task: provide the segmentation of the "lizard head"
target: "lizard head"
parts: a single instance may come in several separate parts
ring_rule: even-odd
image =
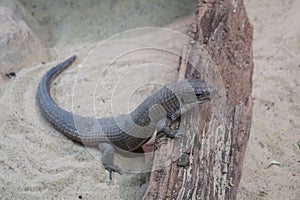
[[[211,100],[212,96],[215,92],[214,88],[213,88],[210,86],[209,86],[203,81],[199,79],[190,79],[192,80],[188,80],[192,88],[194,94],[198,103],[203,103],[208,101]]]
[[[180,103],[181,105],[197,103],[204,103],[210,100],[211,100],[212,96],[215,92],[215,91],[212,87],[208,86],[205,82],[200,79],[191,79],[189,80],[184,80],[168,86],[168,88],[172,90],[173,94],[175,94],[177,99]]]

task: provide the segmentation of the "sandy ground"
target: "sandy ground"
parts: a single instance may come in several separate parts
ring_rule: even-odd
[[[55,81],[52,93],[58,104],[65,108],[84,115],[106,116],[125,111],[129,111],[160,84],[175,79],[178,55],[172,55],[147,49],[127,54],[109,63],[113,56],[129,49],[138,49],[142,46],[132,46],[119,35],[117,39],[96,45],[102,40],[112,35],[131,28],[149,26],[165,26],[171,23],[170,27],[180,31],[184,31],[190,18],[185,16],[193,12],[194,6],[187,6],[193,1],[180,1],[176,4],[167,2],[153,5],[141,0],[136,7],[131,7],[136,1],[108,1],[100,5],[92,0],[79,3],[73,0],[48,3],[52,1],[0,0],[0,6],[11,8],[17,19],[22,19],[32,31],[30,40],[37,40],[33,43],[41,49],[31,60],[26,59],[27,53],[22,57],[26,63],[22,70],[14,65],[2,65],[8,61],[1,59],[1,73],[16,72],[16,77],[9,79],[3,74],[0,78],[0,154],[0,199],[138,199],[142,191],[141,187],[146,181],[145,173],[133,173],[146,168],[142,163],[130,165],[130,159],[124,166],[129,173],[123,176],[115,175],[113,182],[109,181],[108,176],[98,159],[100,155],[98,151],[75,144],[53,129],[41,116],[35,102],[36,87],[42,75],[52,66],[74,54],[78,54],[78,61]],[[300,141],[300,108],[299,104],[300,48],[299,1],[246,0],[245,4],[250,18],[254,26],[254,56],[255,68],[253,80],[254,111],[252,130],[246,154],[242,179],[238,199],[300,199],[300,150],[297,145]],[[172,68],[164,67],[164,72],[159,68],[135,68],[142,63],[159,63],[163,66],[175,66]],[[130,37],[136,42],[136,38],[147,39],[149,43],[155,43],[156,39],[135,32]],[[158,85],[150,86],[143,84],[155,80]],[[273,160],[281,164],[268,167]],[[116,162],[123,163],[125,158],[118,157]],[[127,106],[122,103],[122,98],[126,98]],[[22,51],[35,49],[29,46]],[[124,91],[117,88],[126,85]],[[144,86],[139,88],[133,86],[139,84]],[[170,74],[167,78],[162,74]],[[125,84],[133,81],[133,85]],[[134,91],[127,95],[126,91]],[[132,56],[139,59],[132,60]],[[163,40],[158,43],[164,44]]]
[[[300,199],[300,148],[297,144],[300,140],[300,106],[299,101],[300,83],[299,79],[300,75],[300,24],[298,20],[300,16],[299,10],[300,6],[300,1],[246,1],[245,3],[250,19],[254,26],[254,59],[255,67],[253,81],[254,112],[253,117],[252,129],[245,157],[242,179],[240,186],[240,199]],[[272,161],[280,162],[280,166],[274,166],[268,167]]]

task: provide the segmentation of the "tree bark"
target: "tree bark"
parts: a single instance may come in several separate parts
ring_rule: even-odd
[[[151,174],[149,186],[143,198],[144,199],[236,199],[237,191],[241,176],[243,160],[247,143],[249,136],[252,117],[252,99],[251,95],[252,89],[253,58],[252,51],[252,38],[253,32],[243,4],[243,0],[200,0],[196,12],[195,19],[190,28],[189,34],[191,41],[184,48],[182,58],[180,62],[180,79],[197,77],[205,80],[216,88],[218,94],[211,103],[202,104],[192,112],[185,114],[177,125],[185,127],[186,136],[182,139],[167,139],[163,137],[157,137],[155,146],[156,150],[153,163],[153,170]],[[202,50],[206,52],[211,61],[207,61]]]

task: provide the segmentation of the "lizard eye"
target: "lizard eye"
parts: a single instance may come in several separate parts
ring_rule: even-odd
[[[202,92],[200,91],[195,91],[195,95],[198,97],[202,95]]]

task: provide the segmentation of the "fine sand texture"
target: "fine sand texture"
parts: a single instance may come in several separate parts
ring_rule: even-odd
[[[254,62],[253,87],[254,107],[252,127],[244,162],[243,173],[240,188],[239,199],[291,199],[295,200],[300,198],[300,106],[299,102],[300,98],[300,33],[299,13],[300,5],[300,1],[286,1],[282,0],[278,1],[249,1],[245,1],[249,17],[254,27]]]
[[[135,0],[121,1],[100,1],[90,0],[84,1],[66,0],[58,1],[36,0],[0,0],[0,181],[0,199],[140,199],[147,183],[150,153],[146,158],[140,155],[136,158],[116,156],[116,163],[125,170],[123,175],[114,174],[111,182],[99,159],[101,155],[97,149],[87,148],[68,139],[56,130],[44,120],[36,104],[36,91],[39,80],[48,69],[74,54],[79,57],[74,64],[57,78],[52,85],[51,93],[57,104],[66,109],[85,116],[105,117],[130,111],[148,95],[163,84],[176,80],[178,75],[176,71],[180,54],[177,48],[185,42],[184,34],[193,18],[197,2],[191,0],[183,1],[165,1],[161,4]],[[257,199],[300,199],[300,82],[300,24],[299,1],[246,0],[245,5],[254,29],[254,64],[253,86],[254,108],[252,129],[245,157],[242,179],[240,185],[238,199],[248,200]],[[181,37],[171,48],[175,51],[171,54],[164,50],[143,48],[150,44],[166,48],[167,40]],[[166,27],[177,31],[173,32],[166,29],[157,33],[155,29],[138,29],[120,34],[120,32],[140,27]]]

